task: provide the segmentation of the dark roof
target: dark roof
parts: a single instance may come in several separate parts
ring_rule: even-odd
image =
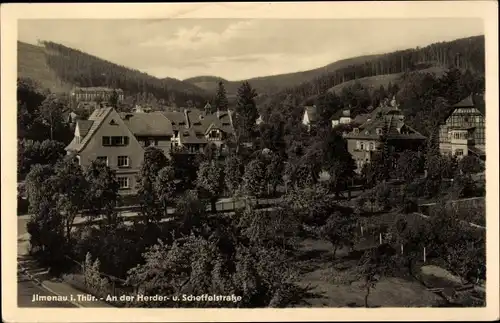
[[[91,128],[94,122],[93,120],[77,120],[77,125],[81,137],[85,137]]]
[[[477,156],[484,156],[486,155],[485,151],[473,146],[472,147],[468,147],[468,150],[472,153]]]
[[[75,136],[70,143],[65,149],[69,151],[69,150],[79,152],[84,148],[90,139],[96,131],[99,128],[103,121],[109,114],[113,109],[112,107],[104,107],[102,108],[98,108],[93,111],[88,120],[93,122],[87,133],[85,137],[81,138],[78,144]]]
[[[167,119],[163,113],[159,112],[152,112],[150,113],[120,113],[120,116],[123,120],[125,124],[131,131],[134,135],[139,136],[171,136],[173,133],[172,125],[169,119]]]
[[[167,111],[162,113],[169,121],[170,119],[171,125],[173,130],[178,130],[181,128],[185,128],[185,125],[186,121],[185,116],[183,112],[175,111]],[[184,125],[181,124],[184,123]]]
[[[368,114],[360,114],[355,117],[352,123],[358,124],[361,125],[367,122],[371,115],[367,113]]]
[[[377,129],[387,129],[387,139],[416,139],[423,140],[427,138],[404,123],[403,119],[400,118],[401,114],[396,114],[392,109],[387,112],[392,112],[375,118],[363,124],[359,128],[359,133],[352,132],[346,135],[346,138],[373,139],[377,140],[381,138],[381,134],[377,134]]]
[[[472,97],[472,95],[470,95],[461,101],[452,106],[454,108],[470,107],[474,107],[474,103]]]

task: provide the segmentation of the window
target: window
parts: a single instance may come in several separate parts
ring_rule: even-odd
[[[113,136],[111,137],[107,136],[103,136],[102,139],[102,145],[105,146],[125,146],[129,144],[129,137],[125,136]]]
[[[128,189],[129,187],[129,178],[127,177],[117,177],[117,181],[119,185],[119,189]]]
[[[106,164],[104,165],[108,165],[108,157],[106,156],[98,156],[96,159],[97,161]]]
[[[372,142],[370,142],[369,146],[369,150],[374,150],[374,143]]]
[[[457,149],[455,152],[456,156],[463,156],[463,149]]]
[[[118,123],[113,119],[112,119],[109,124],[112,125],[118,125]]]
[[[364,144],[362,141],[360,145],[360,150],[364,150]]]
[[[380,135],[382,134],[382,129],[381,128],[377,128],[376,131],[377,134]]]
[[[118,167],[129,167],[129,157],[127,156],[118,156],[118,161],[117,163]]]
[[[75,139],[76,143],[79,144],[80,144],[81,140],[81,137],[80,136],[76,136]]]
[[[81,160],[80,156],[76,156],[77,164],[80,165],[81,165]]]
[[[360,148],[361,146],[359,141],[356,141],[356,149],[358,150],[362,149]]]

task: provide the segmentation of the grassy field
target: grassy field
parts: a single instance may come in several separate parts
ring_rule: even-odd
[[[331,245],[326,241],[311,239],[305,239],[301,245],[299,263],[303,270],[300,283],[302,287],[311,286],[311,292],[314,296],[306,300],[312,307],[364,307],[364,293],[360,281],[350,284],[346,284],[337,282],[339,276],[346,275],[342,271],[356,264],[356,260],[341,259],[347,255],[347,250],[337,251],[337,260],[332,259]],[[382,279],[371,293],[369,299],[369,307],[422,307],[435,306],[441,301],[441,297],[429,291],[419,282],[413,279],[407,278],[392,277]],[[358,245],[354,249],[362,249],[363,247]],[[366,244],[376,245],[375,241]]]

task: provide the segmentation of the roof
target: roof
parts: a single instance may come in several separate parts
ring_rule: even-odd
[[[388,139],[412,139],[423,140],[427,138],[404,123],[404,119],[400,118],[401,114],[391,113],[386,113],[386,114],[375,118],[363,124],[359,128],[359,133],[350,132],[345,138],[373,139],[377,140],[381,138],[381,135],[377,133],[377,129],[384,129],[388,130],[386,134]],[[388,112],[395,112],[391,110]]]
[[[113,107],[104,107],[95,109],[91,115],[89,116],[88,120],[93,122],[87,133],[85,137],[81,138],[79,143],[77,143],[77,139],[75,136],[70,143],[65,149],[68,151],[73,151],[80,152],[86,145],[90,139],[100,126],[102,123],[113,109]]]
[[[172,129],[174,130],[178,130],[181,128],[185,128],[185,125],[186,121],[185,116],[183,112],[175,111],[162,111],[164,112],[160,112],[171,122]],[[184,125],[180,124],[184,122]]]
[[[475,155],[480,156],[484,156],[486,155],[485,151],[478,148],[474,146],[470,146],[472,147],[468,147],[468,150]]]
[[[474,107],[474,103],[472,97],[472,95],[470,95],[461,101],[452,106],[454,108],[470,107]]]
[[[94,121],[90,120],[77,120],[77,125],[81,137],[85,137],[91,128],[92,124],[93,126]]]
[[[313,122],[317,120],[317,110],[316,106],[306,106],[304,107],[305,111],[305,115],[306,113],[310,122]]]
[[[360,124],[361,125],[365,123],[370,119],[371,115],[368,113],[364,114],[360,114],[356,116],[352,122],[352,123],[356,124]]]
[[[131,131],[134,135],[139,136],[169,136],[173,134],[172,124],[171,124],[170,120],[165,117],[165,115],[160,112],[142,113],[120,113],[120,116],[123,120],[125,124]]]

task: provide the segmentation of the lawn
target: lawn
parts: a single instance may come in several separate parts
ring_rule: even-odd
[[[311,286],[311,293],[317,295],[307,300],[311,307],[364,307],[364,291],[361,287],[361,282],[355,282],[351,284],[336,283],[336,278],[346,274],[341,271],[356,264],[356,260],[348,260],[344,258],[347,254],[347,250],[337,251],[337,261],[332,261],[331,246],[327,241],[307,239],[301,243],[299,265],[303,270],[299,285],[304,287]],[[427,290],[427,288],[417,281],[409,278],[392,277],[382,279],[371,293],[369,303],[371,307],[424,307],[435,306],[441,301],[441,297]],[[359,249],[361,245],[354,248]]]

